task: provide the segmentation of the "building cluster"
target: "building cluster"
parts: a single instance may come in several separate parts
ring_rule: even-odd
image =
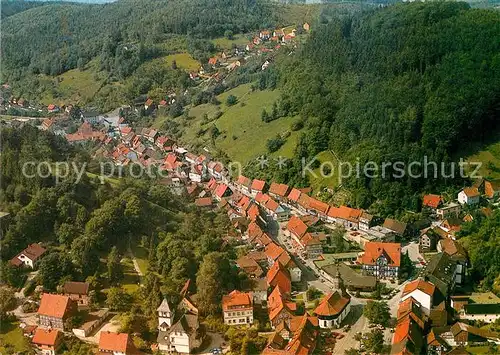
[[[453,268],[455,264],[448,258],[443,259],[437,255],[436,267],[426,270],[422,277],[409,283],[404,287],[397,313],[397,321],[392,342],[391,354],[419,354],[423,353],[438,354],[446,354],[461,350],[468,346],[484,346],[490,344],[500,344],[500,335],[495,332],[468,324],[470,320],[475,320],[490,324],[499,317],[500,298],[490,292],[486,293],[473,293],[468,295],[452,296],[456,286],[452,279],[454,273]]]

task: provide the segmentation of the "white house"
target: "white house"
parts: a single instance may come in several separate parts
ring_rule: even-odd
[[[435,291],[435,287],[432,283],[425,281],[422,279],[418,279],[409,283],[404,287],[400,301],[402,302],[411,297],[421,305],[423,314],[429,315],[433,302],[433,296]]]
[[[157,339],[159,350],[166,353],[191,353],[201,345],[203,341],[203,334],[205,333],[200,330],[200,326],[197,315],[190,313],[185,313],[169,327],[167,322],[173,320],[174,312],[171,312],[172,318],[165,316],[160,316],[161,314],[165,314],[165,309],[158,310],[159,318],[159,331]]]
[[[465,205],[463,204],[473,205],[478,204],[480,200],[480,193],[477,187],[468,187],[459,192],[458,196],[458,200],[460,204]]]
[[[222,299],[222,304],[224,320],[224,323],[228,325],[249,325],[253,324],[253,297],[251,293],[247,293],[234,290],[228,295],[224,295]]]
[[[33,243],[35,244],[30,244],[27,248],[10,260],[10,264],[16,266],[23,266],[27,267],[34,268],[37,262],[40,258],[47,250],[39,244]]]
[[[465,295],[451,296],[451,307],[455,310],[457,318],[461,319],[479,321],[487,323],[492,323],[499,319],[500,319],[500,298],[491,292],[487,292],[483,293],[473,293],[469,295]]]
[[[344,320],[350,312],[350,297],[346,294],[342,294],[337,291],[327,295],[323,299],[314,311],[314,312],[318,318],[320,328],[339,328]]]

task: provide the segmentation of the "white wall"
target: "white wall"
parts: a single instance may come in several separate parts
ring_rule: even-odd
[[[429,315],[431,306],[432,306],[432,297],[429,295],[417,289],[401,298],[401,302],[409,298],[409,297],[413,297],[422,307],[422,310],[424,314]]]

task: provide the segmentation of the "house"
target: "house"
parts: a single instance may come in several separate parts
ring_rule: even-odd
[[[457,262],[457,271],[456,280],[457,284],[464,284],[465,273],[467,266],[468,257],[466,252],[462,245],[457,241],[450,238],[445,238],[438,241],[437,247],[437,251],[445,253],[449,255],[451,259]]]
[[[426,317],[423,312],[420,304],[413,297],[409,297],[402,301],[401,301],[398,307],[396,319],[397,323],[407,317],[409,317],[418,324],[421,329],[424,329],[426,320]]]
[[[219,201],[223,200],[222,199],[222,198],[230,196],[232,193],[231,189],[225,184],[222,183],[218,185],[214,192],[215,198]]]
[[[271,335],[267,345],[261,355],[290,355],[294,354],[299,355],[312,355],[315,351],[318,339],[318,319],[305,314],[302,316],[293,316],[288,322],[282,321],[275,326],[275,332]]]
[[[299,244],[302,248],[306,254],[307,258],[313,260],[318,258],[323,252],[323,245],[317,233],[307,233],[299,240]]]
[[[451,202],[436,209],[436,215],[441,219],[445,219],[449,217],[456,217],[460,214],[461,210],[461,205],[456,203]]]
[[[268,192],[270,196],[279,201],[284,201],[286,198],[288,194],[289,188],[289,186],[285,184],[281,184],[273,182],[271,184]]]
[[[247,293],[234,290],[228,295],[224,295],[222,299],[222,307],[223,311],[224,323],[228,325],[249,325],[253,324],[253,297],[251,293]]]
[[[250,257],[246,256],[243,256],[236,260],[236,265],[248,275],[252,278],[259,278],[263,276],[264,272],[261,266],[255,260]]]
[[[334,207],[333,206],[329,208],[327,215],[327,222],[332,223],[336,223],[343,226],[348,229],[359,229],[359,219],[362,214],[361,210],[351,208],[346,206]]]
[[[390,354],[398,355],[421,354],[424,348],[424,341],[423,330],[413,318],[409,317],[406,317],[397,322],[394,332]]]
[[[250,189],[250,194],[254,197],[259,193],[264,193],[264,190],[266,186],[266,182],[262,180],[254,179],[252,182]]]
[[[85,322],[77,327],[72,329],[73,334],[79,337],[87,337],[91,334],[97,329],[99,329],[104,322],[105,322],[108,317],[109,313],[109,309],[103,308],[98,310],[89,312],[85,315]]]
[[[263,207],[266,211],[271,217],[271,218],[280,222],[288,220],[290,215],[290,210],[277,202],[270,198],[263,204]]]
[[[451,307],[454,309],[456,318],[463,320],[474,321],[480,321],[486,323],[492,323],[499,319],[500,319],[500,298],[491,292],[486,292],[484,293],[473,293],[469,295],[459,295],[451,296]]]
[[[484,183],[484,193],[487,198],[492,199],[498,199],[500,196],[500,180],[488,181],[490,180],[485,180]]]
[[[60,349],[62,345],[64,336],[62,332],[57,329],[43,329],[39,327],[35,330],[34,335],[32,339],[32,343],[39,349],[42,355],[54,355],[58,354]]]
[[[302,193],[299,189],[295,188],[292,188],[287,197],[286,201],[291,205],[296,207],[298,205],[298,201]]]
[[[250,179],[242,175],[240,175],[235,183],[235,185],[237,185],[239,189],[240,190],[244,193],[250,194],[252,182]]]
[[[46,118],[48,119],[43,120],[41,125],[41,129],[45,131],[53,131],[55,126],[55,119]]]
[[[47,108],[48,112],[51,113],[56,113],[60,111],[59,107],[53,104],[49,104]]]
[[[93,110],[85,110],[80,113],[80,117],[82,121],[90,124],[93,125],[101,122],[101,117],[100,117],[98,112]]]
[[[446,298],[455,288],[457,281],[457,272],[461,270],[460,265],[447,254],[448,253],[440,253],[434,254],[425,267],[421,272],[421,276],[426,280],[434,284],[439,291],[441,296]]]
[[[63,288],[63,294],[70,297],[78,306],[88,306],[89,302],[89,284],[85,282],[79,282],[69,281],[64,283]]]
[[[475,205],[479,203],[480,199],[480,193],[477,187],[467,187],[460,191],[458,195],[458,202],[463,205],[466,204],[471,205]]]
[[[215,69],[219,63],[219,59],[216,57],[211,57],[210,59],[209,57],[208,63],[211,67]]]
[[[398,235],[402,237],[405,236],[407,229],[407,224],[396,220],[387,218],[384,222],[383,227],[393,231],[396,235]]]
[[[24,266],[29,267],[33,269],[37,264],[41,257],[47,250],[38,243],[31,244],[24,250],[10,260],[10,264],[16,266]]]
[[[297,306],[296,304],[289,300],[288,292],[284,292],[279,286],[275,286],[273,290],[268,297],[267,302],[269,318],[272,326],[274,328],[283,321],[286,323],[290,321],[294,317]]]
[[[128,334],[124,333],[117,333],[106,331],[100,331],[99,342],[98,348],[100,353],[109,353],[114,355],[118,355],[135,354],[134,347],[132,339]]]
[[[296,243],[300,244],[300,239],[304,236],[307,231],[308,227],[300,218],[296,216],[292,216],[288,222],[287,225],[285,232],[285,235],[292,237],[296,242]]]
[[[444,219],[440,226],[440,227],[451,235],[453,235],[461,230],[461,226],[463,222],[463,219],[456,217],[449,217],[445,219]]]
[[[416,301],[420,306],[423,314],[429,315],[431,309],[433,305],[433,301],[435,290],[435,286],[431,283],[422,279],[417,279],[407,284],[406,284],[402,292],[401,299],[401,303],[410,298]]]
[[[314,310],[314,314],[318,317],[320,328],[339,328],[344,320],[348,315],[350,311],[350,297],[344,290],[340,293],[336,291],[325,296]]]
[[[266,278],[269,286],[274,287],[278,286],[283,293],[289,294],[291,291],[291,276],[289,271],[278,261],[273,264],[267,273]]]
[[[363,211],[359,217],[359,229],[363,231],[367,231],[372,227],[372,223],[374,216],[364,211]],[[355,224],[352,225],[355,226]]]
[[[213,207],[213,202],[211,197],[202,197],[204,198],[199,198],[195,200],[195,205],[198,207],[204,207],[209,208]]]
[[[65,330],[65,325],[64,323],[67,318],[71,316],[76,307],[75,303],[70,297],[62,295],[43,293],[41,297],[39,308],[37,312],[39,320],[39,324],[44,327]]]
[[[165,298],[157,309],[158,315],[158,335],[157,340],[158,344],[158,348],[161,352],[168,353],[191,353],[201,345],[205,337],[206,333],[204,327],[200,325],[198,318],[198,310],[187,294],[190,282],[188,279],[181,293],[182,300],[177,310],[173,310]]]
[[[149,98],[145,101],[144,106],[144,110],[146,110],[147,112],[148,109],[153,107],[154,101],[150,98]]]
[[[349,290],[358,291],[371,291],[375,289],[377,282],[376,277],[372,276],[366,276],[359,273],[355,271],[342,262],[337,264],[332,264],[324,266],[321,266],[320,275],[324,277],[335,285],[340,285],[340,276],[344,283]]]
[[[443,239],[448,237],[448,233],[440,227],[436,226],[437,227],[427,228],[422,231],[419,238],[419,252],[429,252],[436,251],[437,245],[439,240]]]
[[[449,333],[451,333],[451,337],[447,336],[445,339],[450,346],[457,346],[480,345],[484,345],[490,343],[500,344],[500,338],[498,333],[483,329],[472,326],[461,322],[457,322],[451,326]]]
[[[428,194],[423,197],[423,203],[422,201],[423,206],[429,208],[433,210],[435,210],[441,205],[443,201],[441,196],[439,195],[432,194]]]
[[[221,162],[211,161],[210,161],[207,166],[208,166],[208,174],[214,178],[218,180],[222,179],[223,177],[224,167],[222,163]]]
[[[363,274],[376,276],[380,278],[396,278],[398,277],[401,258],[401,245],[398,243],[367,242],[364,247],[365,249],[359,260],[362,265]]]
[[[259,33],[259,38],[261,38],[263,40],[267,40],[269,39],[271,34],[270,35],[270,31],[266,30],[264,30]]]
[[[330,207],[328,204],[313,198],[309,198],[308,203],[308,207],[307,205],[308,212],[318,216],[323,220],[326,220],[328,211]]]

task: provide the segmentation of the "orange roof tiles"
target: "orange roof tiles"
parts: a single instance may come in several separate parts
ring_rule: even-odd
[[[463,189],[463,191],[467,197],[472,198],[472,197],[476,197],[480,196],[480,195],[479,191],[477,187],[467,187]]]
[[[278,262],[276,261],[273,265],[269,270],[266,276],[268,284],[271,286],[279,286],[282,291],[286,293],[291,293],[291,280],[289,272]]]
[[[331,293],[324,297],[320,303],[313,312],[319,316],[335,316],[341,313],[350,301],[350,299],[342,296],[339,292],[335,291],[337,292]]]
[[[325,214],[327,213],[330,206],[328,204],[313,198],[309,198],[308,203],[309,207],[321,213]]]
[[[430,194],[423,196],[423,205],[426,206],[433,208],[438,208],[442,201],[442,199],[440,195]]]
[[[199,207],[207,207],[212,205],[212,198],[210,197],[205,197],[203,198],[199,198],[195,200],[195,205]]]
[[[433,284],[422,279],[418,279],[409,283],[404,287],[402,296],[403,295],[404,296],[418,289],[426,294],[431,295],[433,295],[435,290],[435,286]]]
[[[99,341],[99,348],[100,350],[121,352],[126,353],[129,347],[128,345],[129,341],[129,335],[125,333],[114,333],[107,331],[101,331]]]
[[[42,315],[58,318],[63,318],[66,314],[67,311],[70,306],[71,301],[69,297],[61,295],[54,294],[44,293],[41,298],[40,304],[37,314]]]
[[[269,189],[269,193],[277,195],[277,196],[286,197],[286,195],[289,189],[289,186],[285,184],[281,184],[273,182],[272,182]]]
[[[251,185],[251,189],[257,191],[261,191],[261,193],[264,189],[266,182],[262,180],[254,179]]]
[[[330,207],[330,208],[328,212],[328,216],[334,218],[338,218],[351,221],[358,221],[362,213],[362,211],[357,209],[355,209],[345,206],[342,206],[338,207]]]
[[[246,187],[249,187],[251,184],[251,180],[248,178],[242,175],[241,174],[238,178],[237,183]]]
[[[220,198],[222,198],[225,194],[228,188],[229,187],[225,184],[220,184],[216,189],[214,194]]]
[[[265,251],[266,254],[270,259],[275,260],[283,253],[286,251],[281,247],[276,244],[277,243],[272,242],[266,246]]]
[[[295,188],[293,188],[288,195],[288,199],[295,202],[299,202],[298,201],[302,193],[301,192],[301,191]]]
[[[400,243],[394,243],[372,242],[367,242],[364,247],[365,247],[365,251],[361,258],[361,262],[365,265],[375,265],[378,258],[384,255],[388,259],[387,261],[389,266],[395,266],[399,267],[401,258],[401,247]]]
[[[295,235],[300,238],[307,232],[307,225],[299,218],[295,216],[292,216],[288,222],[287,227],[288,230]]]
[[[60,335],[61,337],[63,333],[56,329],[45,329],[37,328],[33,337],[32,342],[37,345],[54,346],[56,345],[57,340]]]
[[[233,310],[243,310],[248,309],[253,307],[252,294],[248,293],[241,292],[237,290],[233,290],[229,295],[224,295],[222,299],[222,305],[224,311]]]

